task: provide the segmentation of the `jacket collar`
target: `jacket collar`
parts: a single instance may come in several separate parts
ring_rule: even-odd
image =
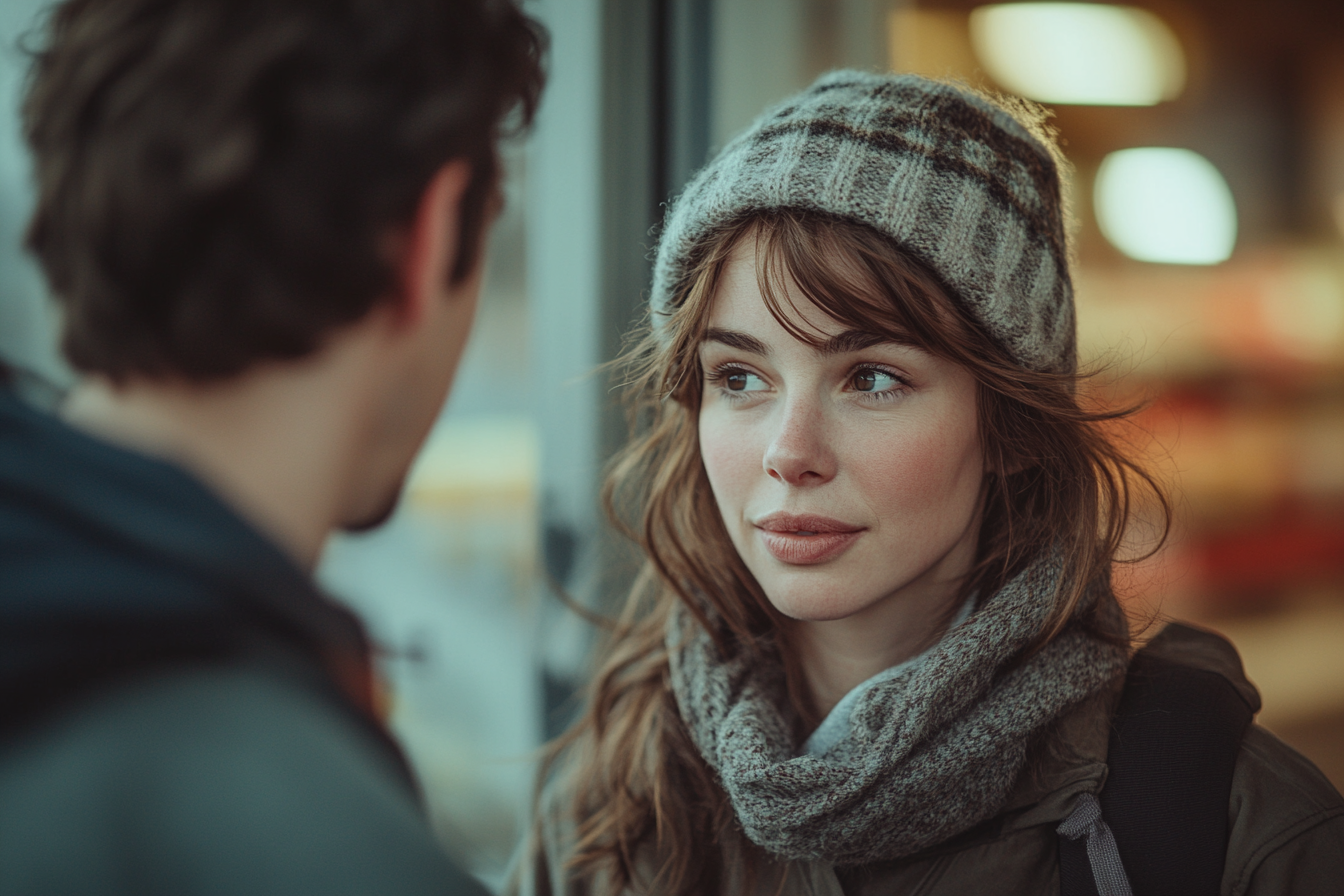
[[[112,667],[151,660],[156,655],[180,656],[227,649],[258,634],[292,643],[328,668],[368,667],[369,646],[360,621],[321,593],[308,575],[194,477],[178,467],[98,440],[31,406],[0,387],[0,691],[33,679],[97,677]],[[341,687],[359,704],[359,688]],[[339,683],[350,678],[343,670],[333,676]]]

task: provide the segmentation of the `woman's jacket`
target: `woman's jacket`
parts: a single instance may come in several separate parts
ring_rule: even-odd
[[[1057,829],[1074,811],[1083,795],[1100,793],[1106,779],[1109,732],[1123,677],[1055,719],[1045,737],[1037,739],[1005,800],[992,817],[924,849],[895,860],[840,865],[822,860],[790,862],[782,889],[775,874],[764,873],[756,892],[796,896],[962,896],[966,894],[1051,896],[1060,892],[1059,837]],[[1344,799],[1311,763],[1260,726],[1251,725],[1243,739],[1232,782],[1228,811],[1230,836],[1220,892],[1223,896],[1314,896],[1338,891],[1344,876]],[[542,798],[542,812],[519,857],[513,883],[519,896],[606,896],[601,881],[575,880],[565,868],[572,844],[571,796],[554,786]],[[1174,643],[1169,659],[1217,673],[1245,692],[1254,693],[1230,644],[1215,636],[1201,633],[1204,643]],[[723,894],[746,892],[731,880],[723,886]],[[655,864],[646,856],[642,871],[651,878]],[[657,892],[646,888],[624,892]]]

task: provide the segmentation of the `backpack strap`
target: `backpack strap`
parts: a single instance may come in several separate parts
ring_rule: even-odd
[[[1107,760],[1110,772],[1099,797],[1100,817],[1084,825],[1061,824],[1059,841],[1061,896],[1102,896],[1098,884],[1109,893],[1121,892],[1105,864],[1094,877],[1095,860],[1090,855],[1118,852],[1130,890],[1137,896],[1180,893],[1186,896],[1218,896],[1226,856],[1231,783],[1243,736],[1259,706],[1252,689],[1238,685],[1220,672],[1180,662],[1183,655],[1216,654],[1225,664],[1230,656],[1240,673],[1240,663],[1230,643],[1215,634],[1173,623],[1133,658],[1112,727]],[[1111,849],[1103,848],[1106,829],[1114,838]]]

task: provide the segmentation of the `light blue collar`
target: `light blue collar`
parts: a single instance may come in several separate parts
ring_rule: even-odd
[[[802,746],[799,755],[821,756],[849,735],[851,726],[850,718],[853,707],[862,695],[875,686],[908,674],[922,663],[936,644],[916,656],[881,671],[853,688],[836,704]],[[971,594],[966,600],[949,626],[947,632],[954,630],[968,619],[975,606],[976,594]]]

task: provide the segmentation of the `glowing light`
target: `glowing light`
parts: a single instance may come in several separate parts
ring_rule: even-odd
[[[1185,60],[1179,41],[1167,25],[1155,15],[1139,8],[1101,4],[1044,2],[999,4],[976,8],[970,15],[971,42],[986,71],[1009,91],[1043,102],[1069,104],[1145,106],[1176,98],[1185,85]]]
[[[1099,226],[1108,240],[1128,256],[1144,261],[1183,264],[1214,264],[1228,259],[1235,245],[1237,225],[1236,207],[1230,190],[1219,171],[1205,158],[1187,149],[1149,147],[1121,150],[1104,158],[1095,180],[1094,203]]]

